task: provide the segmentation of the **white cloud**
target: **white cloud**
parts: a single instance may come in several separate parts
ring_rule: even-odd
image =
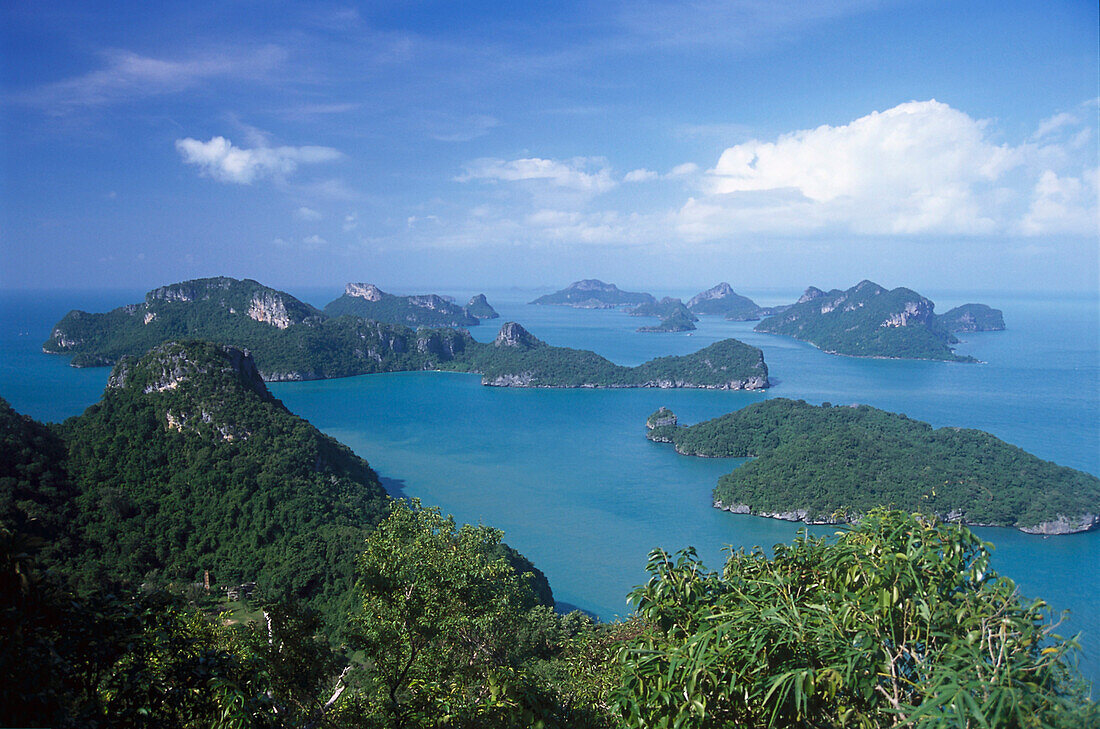
[[[345,232],[349,232],[355,229],[358,225],[358,218],[356,213],[350,213],[345,215],[342,228]]]
[[[281,178],[295,171],[300,164],[310,164],[336,160],[342,156],[341,152],[328,147],[314,146],[292,147],[261,147],[246,149],[233,146],[231,142],[223,137],[217,136],[205,142],[190,138],[177,140],[175,145],[184,162],[199,167],[201,173],[219,181],[246,184],[265,177]]]
[[[923,233],[984,234],[1003,228],[1003,192],[996,184],[1011,170],[1025,162],[1024,150],[990,142],[984,123],[935,100],[905,103],[882,112],[874,112],[843,126],[824,126],[783,135],[774,141],[753,140],[726,149],[708,174],[710,205],[685,206],[681,213],[691,216],[703,211],[739,219],[761,204],[759,199],[747,201],[744,193],[771,193],[771,225],[779,229],[836,227],[866,234],[906,234]],[[791,214],[799,214],[799,221],[792,221]]]
[[[692,162],[688,162],[676,166],[670,170],[667,176],[671,178],[688,176],[697,173],[700,169],[698,165]]]
[[[1046,119],[1041,122],[1032,136],[1033,139],[1039,139],[1049,135],[1053,132],[1064,127],[1079,124],[1078,117],[1068,113],[1063,112],[1054,115]]]
[[[265,46],[251,51],[214,52],[183,59],[168,59],[145,56],[125,50],[110,50],[102,53],[106,62],[103,68],[82,75],[43,86],[26,95],[22,100],[60,114],[79,107],[101,106],[159,94],[180,92],[206,81],[221,78],[261,78],[285,62],[286,51],[276,46]]]
[[[623,181],[629,183],[638,182],[642,182],[655,179],[659,177],[659,173],[643,168],[630,171],[624,176]]]
[[[300,220],[309,221],[315,221],[323,218],[322,214],[315,210],[305,206],[301,206],[295,212],[295,217]]]
[[[328,241],[316,234],[314,234],[303,238],[302,242],[303,246],[308,249],[315,249],[327,245]]]
[[[610,171],[602,161],[589,158],[576,158],[566,161],[535,158],[525,158],[509,161],[493,158],[476,159],[466,166],[465,173],[456,178],[460,182],[479,180],[514,182],[533,180],[545,182],[553,186],[582,192],[597,193],[609,190],[617,185]],[[599,164],[599,169],[587,171]]]
[[[1035,186],[1031,204],[1020,225],[1021,232],[1028,235],[1090,231],[1094,234],[1100,233],[1100,222],[1097,217],[1095,204],[1098,196],[1097,170],[1093,169],[1078,177],[1061,177],[1052,170],[1044,170]]]

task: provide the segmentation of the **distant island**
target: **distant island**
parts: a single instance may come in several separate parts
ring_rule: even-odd
[[[533,336],[518,324],[508,322],[492,344],[475,344],[466,350],[463,357],[446,364],[441,368],[481,373],[483,384],[495,386],[551,387],[668,388],[689,388],[739,390],[757,390],[769,387],[768,372],[761,350],[734,339],[722,340],[689,355],[660,357],[634,367],[619,366],[590,351],[550,346]]]
[[[777,397],[690,427],[681,427],[672,411],[662,408],[647,419],[647,438],[673,444],[679,454],[711,457],[750,457],[755,459],[721,478],[714,492],[714,506],[730,511],[811,523],[834,523],[853,520],[872,509],[881,506],[934,514],[942,518],[971,525],[1011,526],[1033,534],[1066,534],[1100,527],[1100,480],[1093,475],[1044,461],[983,431],[949,427],[933,429],[929,424],[871,407],[816,406]]]
[[[587,279],[572,283],[566,288],[551,294],[542,296],[529,303],[539,305],[558,305],[579,308],[614,308],[625,305],[657,304],[656,300],[651,294],[625,291],[618,289],[614,284],[610,284],[594,279]]]
[[[324,307],[324,313],[331,317],[350,315],[381,322],[415,327],[465,327],[478,325],[481,318],[495,318],[499,316],[488,303],[483,294],[472,298],[468,307],[461,307],[441,296],[434,294],[407,296],[398,296],[381,291],[376,285],[364,283],[347,283],[344,294]],[[471,305],[480,312],[481,316],[471,310]]]
[[[723,282],[711,288],[698,294],[688,301],[687,307],[692,313],[702,315],[720,315],[729,320],[740,321],[757,320],[764,316],[774,313],[774,309],[759,306],[751,299],[736,293],[728,283]]]
[[[665,297],[658,302],[646,303],[634,308],[629,312],[631,316],[643,316],[658,317],[661,321],[659,325],[639,327],[638,332],[676,332],[691,331],[696,329],[695,323],[698,319],[683,303],[680,298]]]
[[[249,350],[264,381],[305,380],[398,371],[443,370],[479,373],[486,385],[536,387],[696,387],[730,389],[760,389],[768,386],[767,371],[761,351],[735,340],[725,340],[689,356],[660,358],[632,368],[618,366],[592,352],[545,345],[513,321],[504,324],[495,342],[477,343],[466,330],[449,328],[411,328],[350,315],[331,317],[285,293],[264,286],[255,281],[222,277],[193,280],[149,291],[143,303],[125,306],[101,315],[72,310],[55,326],[43,348],[46,353],[73,354],[73,366],[103,366],[117,363],[123,356],[139,356],[162,343],[183,337],[201,339]]]
[[[953,332],[968,332],[1001,331],[1005,329],[1005,325],[1002,312],[983,304],[969,303],[950,310],[939,317],[940,321],[947,330]]]
[[[809,287],[797,303],[781,309],[755,326],[756,331],[790,336],[810,343],[827,352],[854,356],[975,362],[974,357],[956,355],[951,346],[958,342],[952,331],[978,331],[1004,327],[1001,312],[981,305],[971,304],[953,310],[942,317],[935,315],[932,301],[907,288],[886,289],[870,281],[865,280],[845,291],[835,290],[826,292],[814,287]]]
[[[496,319],[500,317],[499,313],[489,304],[484,294],[478,294],[470,299],[465,308],[468,314],[480,320],[491,319]]]

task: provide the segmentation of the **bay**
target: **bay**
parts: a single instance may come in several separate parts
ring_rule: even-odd
[[[720,568],[726,545],[748,548],[792,540],[802,525],[720,512],[710,507],[710,493],[719,476],[740,464],[738,459],[692,459],[644,439],[644,417],[665,405],[690,424],[771,396],[839,404],[865,403],[933,423],[983,429],[1048,460],[1100,474],[1100,310],[1096,297],[986,292],[928,292],[940,312],[970,300],[1004,309],[1007,331],[966,335],[958,351],[982,359],[982,365],[847,358],[824,354],[806,343],[752,332],[752,325],[705,317],[693,334],[640,334],[633,330],[649,321],[614,310],[579,310],[525,305],[542,291],[486,291],[503,318],[470,330],[479,341],[492,340],[501,321],[516,320],[550,344],[592,349],[620,364],[633,365],[655,356],[688,353],[728,336],[763,348],[775,387],[763,394],[684,390],[524,390],[481,387],[478,376],[438,373],[402,373],[270,386],[290,409],[354,448],[374,466],[394,494],[419,498],[466,522],[487,524],[505,530],[505,539],[546,571],[561,607],[579,607],[607,619],[627,614],[626,592],[645,578],[644,565],[649,549],[695,547],[710,567]],[[97,311],[140,300],[141,292],[5,292],[0,298],[0,393],[20,411],[48,421],[74,415],[99,398],[108,370],[75,370],[39,349],[52,324],[71,307]],[[1100,614],[1096,587],[1100,573],[1100,532],[1043,539],[1008,529],[978,529],[981,537],[995,544],[995,568],[1016,580],[1025,596],[1042,596],[1057,609],[1072,611],[1060,633],[1082,633],[1082,667],[1094,681],[1100,678]],[[793,301],[799,291],[744,291],[763,304]],[[291,291],[318,306],[337,296],[338,290],[303,289]],[[813,533],[831,533],[832,527],[814,527]],[[450,292],[462,301],[473,292]]]

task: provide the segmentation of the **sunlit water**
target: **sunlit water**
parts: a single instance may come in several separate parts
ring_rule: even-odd
[[[643,580],[647,552],[658,546],[672,550],[692,545],[713,568],[721,566],[724,545],[749,547],[791,540],[801,525],[722,512],[711,508],[710,493],[719,476],[740,464],[738,459],[692,459],[644,439],[644,417],[664,404],[690,424],[771,397],[790,397],[837,404],[865,403],[934,423],[979,428],[1061,464],[1100,474],[1100,331],[1096,298],[932,295],[939,311],[973,300],[1004,309],[1008,331],[968,335],[958,351],[982,359],[982,365],[859,359],[827,355],[799,341],[751,332],[753,324],[704,318],[694,334],[636,334],[643,321],[616,311],[588,311],[525,305],[535,292],[486,292],[503,319],[471,329],[477,340],[492,340],[501,321],[514,319],[551,344],[592,349],[620,364],[633,365],[655,356],[690,352],[729,335],[762,348],[775,386],[765,394],[685,390],[530,390],[481,387],[478,376],[434,373],[400,373],[315,382],[274,384],[270,388],[289,408],[365,456],[395,494],[417,497],[465,521],[492,525],[547,573],[558,601],[609,618],[629,612],[625,594]],[[142,292],[5,293],[0,301],[0,393],[20,411],[48,421],[74,415],[99,398],[108,370],[76,370],[38,350],[51,325],[71,307],[97,311],[139,300]],[[1100,533],[1047,538],[996,528],[977,531],[996,546],[995,565],[1018,582],[1023,592],[1072,611],[1062,633],[1082,633],[1083,667],[1093,679],[1100,678],[1100,606],[1096,601],[1100,564]],[[790,301],[799,292],[761,292],[754,297],[763,304]],[[320,306],[339,292],[302,290],[295,293]]]

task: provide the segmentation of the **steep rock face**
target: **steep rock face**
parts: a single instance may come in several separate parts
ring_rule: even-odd
[[[421,330],[417,336],[417,351],[422,354],[434,355],[444,360],[453,360],[464,352],[468,335],[464,332],[460,332],[453,330],[437,330],[433,331]],[[425,367],[429,367],[433,363],[426,363]]]
[[[525,349],[546,346],[546,344],[533,335],[529,333],[526,329],[516,322],[506,322],[501,328],[496,338],[493,343],[493,346],[500,347],[511,347]]]
[[[661,407],[655,412],[647,418],[646,423],[647,430],[652,430],[656,428],[670,426],[675,427],[677,424],[677,417],[672,411],[665,407]]]
[[[385,293],[373,284],[365,283],[352,283],[348,282],[345,287],[345,295],[355,297],[366,299],[368,301],[381,301]]]
[[[901,310],[890,314],[880,325],[884,327],[899,327],[908,326],[912,322],[929,323],[934,319],[933,306],[932,302],[922,297],[915,300],[905,302]]]
[[[283,298],[269,291],[255,293],[250,302],[247,315],[254,320],[272,325],[279,329],[286,329],[292,322]]]

